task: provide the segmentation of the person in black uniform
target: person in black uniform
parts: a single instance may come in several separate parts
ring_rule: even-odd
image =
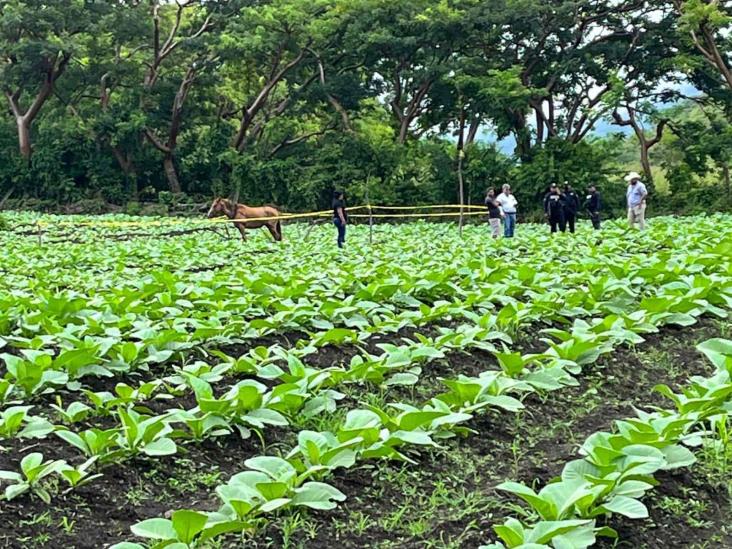
[[[555,184],[551,184],[549,192],[545,195],[544,202],[544,210],[550,225],[552,233],[556,233],[558,228],[564,233],[566,230],[566,226],[564,214],[564,197],[560,192],[558,186]]]
[[[588,190],[588,194],[585,201],[585,207],[587,210],[594,229],[599,231],[601,228],[600,212],[601,202],[601,198],[599,193],[594,185],[591,185]]]
[[[575,233],[575,227],[577,215],[580,208],[580,202],[579,197],[568,182],[565,182],[564,193],[564,212],[565,222],[568,226],[571,233]]]
[[[345,241],[347,221],[345,194],[341,191],[334,191],[332,207],[333,207],[333,220],[338,232],[337,243],[339,248],[343,248]]]

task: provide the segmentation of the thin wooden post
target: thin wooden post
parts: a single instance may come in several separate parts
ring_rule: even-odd
[[[366,180],[366,198],[369,215],[369,244],[372,245],[373,243],[373,214],[372,207],[370,203],[369,195],[370,177],[370,173]]]
[[[38,221],[36,222],[37,232],[38,236],[39,246],[42,246],[43,245],[42,236],[42,227],[40,222]]]
[[[463,233],[464,217],[464,185],[462,169],[464,154],[463,150],[460,148],[458,155],[458,169],[459,191],[460,210],[459,225],[459,231],[461,237]]]
[[[459,233],[461,237],[463,233],[464,217],[464,194],[463,165],[463,160],[465,156],[464,147],[465,117],[466,118],[464,105],[462,103],[462,95],[460,98],[460,110],[458,131],[459,131],[457,147],[457,171],[459,187],[459,203],[460,207],[459,226]]]

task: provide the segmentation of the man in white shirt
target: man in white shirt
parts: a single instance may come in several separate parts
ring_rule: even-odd
[[[634,228],[637,223],[639,230],[645,230],[645,222],[646,200],[648,193],[646,186],[641,181],[641,176],[636,172],[631,172],[625,179],[628,184],[627,194],[626,192],[628,211],[628,221],[630,228]]]
[[[511,186],[507,184],[502,187],[503,192],[496,197],[496,201],[501,208],[504,214],[504,238],[513,238],[515,231],[517,208],[517,201],[511,190]]]

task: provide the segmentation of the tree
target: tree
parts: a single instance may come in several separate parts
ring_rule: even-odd
[[[474,55],[483,61],[487,87],[485,94],[495,99],[492,117],[502,134],[509,128],[517,142],[516,154],[524,161],[531,161],[534,149],[542,146],[550,140],[560,139],[572,143],[578,143],[588,136],[595,126],[611,109],[603,99],[620,84],[631,88],[647,76],[648,67],[657,70],[658,62],[665,54],[665,41],[659,40],[655,30],[666,22],[650,22],[648,14],[654,10],[646,2],[630,0],[607,2],[564,0],[549,2],[537,0],[515,1],[505,0],[497,3],[482,3],[481,26],[488,29],[488,39],[475,41],[479,46]],[[499,41],[494,39],[496,26],[511,32],[500,32]]]
[[[420,138],[434,126],[430,123],[424,123],[436,102],[432,94],[442,81],[456,69],[455,58],[470,36],[468,29],[472,24],[465,11],[459,8],[459,2],[454,6],[432,0],[419,0],[408,2],[394,2],[390,0],[358,0],[349,10],[350,21],[344,37],[346,47],[354,57],[354,63],[362,68],[365,87],[370,95],[380,97],[391,114],[396,131],[395,138],[399,144],[405,144],[409,138]]]
[[[679,16],[679,26],[693,48],[708,66],[716,70],[721,83],[725,84],[729,91],[732,91],[732,60],[729,55],[732,45],[732,7],[729,3],[718,0],[673,0],[673,4]]]
[[[20,153],[25,159],[30,160],[32,153],[31,127],[46,103],[51,97],[59,80],[66,71],[73,57],[83,53],[85,40],[94,32],[94,22],[105,8],[105,4],[89,4],[75,0],[60,0],[52,2],[40,0],[6,0],[0,6],[0,49],[3,53],[0,62],[0,83],[17,127],[18,142]]]
[[[150,19],[152,30],[151,56],[143,77],[143,109],[151,119],[150,111],[159,112],[162,104],[170,104],[166,124],[165,138],[160,138],[156,129],[147,124],[144,131],[145,138],[162,154],[164,171],[171,192],[179,194],[182,190],[175,164],[175,157],[179,136],[183,123],[184,108],[192,87],[202,71],[213,65],[218,56],[210,48],[213,41],[206,36],[217,24],[222,25],[233,12],[221,13],[224,8],[217,2],[176,1],[176,6],[170,6],[158,0],[153,0],[150,9]],[[171,100],[157,89],[165,62],[174,66],[167,72],[173,74],[179,82]],[[164,19],[168,19],[169,31],[164,31]],[[165,80],[169,90],[171,77],[167,75]],[[178,52],[180,59],[171,59]]]
[[[652,189],[654,186],[654,180],[650,160],[650,150],[655,146],[660,143],[663,137],[663,132],[669,121],[667,118],[661,118],[656,123],[653,137],[648,137],[646,126],[649,122],[652,122],[652,116],[647,115],[636,106],[630,103],[624,105],[624,109],[627,113],[627,118],[623,118],[618,109],[613,111],[613,118],[618,125],[632,128],[640,147],[640,158],[646,182]],[[651,109],[650,105],[646,105],[646,108]]]

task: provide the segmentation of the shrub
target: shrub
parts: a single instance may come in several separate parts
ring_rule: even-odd
[[[135,201],[129,201],[126,205],[125,209],[125,213],[129,215],[135,216],[140,215],[142,208],[139,202]]]

